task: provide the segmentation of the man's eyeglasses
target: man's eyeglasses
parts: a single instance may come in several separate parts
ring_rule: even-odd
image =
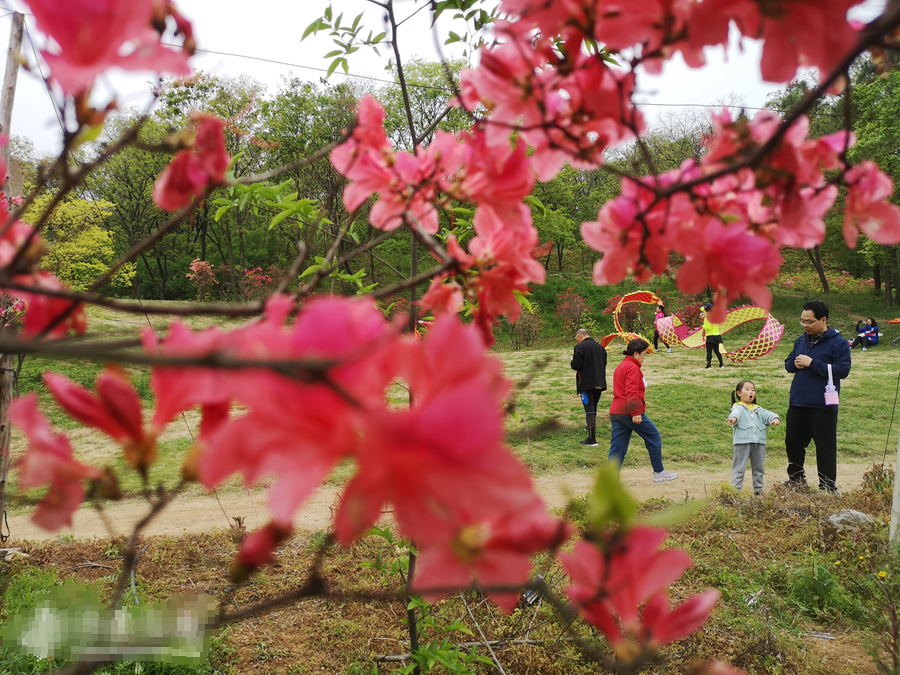
[[[799,322],[801,326],[808,326],[813,324],[821,320],[822,319],[807,320],[809,319],[801,319]]]

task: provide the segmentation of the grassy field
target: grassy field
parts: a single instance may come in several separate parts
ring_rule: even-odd
[[[739,380],[750,379],[756,383],[760,405],[783,415],[786,411],[791,378],[782,365],[801,329],[796,321],[805,298],[798,296],[775,296],[772,312],[786,324],[786,333],[777,350],[757,361],[734,364],[726,359],[726,368],[705,370],[705,350],[678,349],[649,356],[644,366],[647,388],[648,414],[663,434],[665,466],[674,470],[687,466],[725,472],[731,461],[731,430],[724,421],[730,409],[730,393]],[[593,467],[605,460],[609,439],[608,410],[612,392],[605,393],[600,404],[597,448],[585,448],[576,443],[584,437],[584,413],[574,387],[574,374],[568,363],[575,341],[557,336],[544,338],[536,349],[508,351],[501,338],[495,348],[513,382],[532,381],[516,395],[516,414],[506,421],[512,448],[537,474]],[[843,385],[838,438],[838,461],[869,462],[882,459],[887,441],[889,455],[895,443],[886,437],[895,409],[900,372],[900,348],[891,347],[890,338],[900,336],[900,327],[882,322],[883,343],[865,353],[855,349],[851,374]],[[90,388],[101,364],[28,357],[20,377],[22,394],[35,390],[53,425],[71,435],[77,455],[85,461],[126,469],[117,446],[98,433],[83,428],[59,411],[43,384],[40,374],[51,368]],[[171,486],[179,479],[181,462],[193,441],[199,418],[191,411],[171,424],[160,441],[160,459],[151,470],[151,483]],[[87,339],[113,339],[133,337],[150,324],[159,329],[167,324],[166,317],[141,318],[92,307]],[[851,334],[856,319],[874,314],[880,298],[858,293],[828,296],[834,324],[846,334]],[[770,471],[783,468],[783,427],[769,428]],[[735,349],[756,336],[762,322],[752,322],[725,335],[725,349]],[[131,376],[148,409],[153,404],[148,371],[133,367]],[[649,469],[649,460],[637,438],[633,441],[626,463]],[[135,472],[118,471],[126,494],[137,494],[142,486]],[[610,387],[614,368],[620,362],[623,343],[611,344],[607,374]],[[234,326],[239,322],[194,317],[187,322],[197,330],[211,325]],[[558,430],[535,439],[529,431],[550,420],[558,424]],[[350,476],[353,468],[345,464],[336,470],[330,481],[338,484]],[[20,434],[14,433],[13,454],[24,448]],[[240,490],[240,483],[234,479],[222,489]],[[200,487],[190,486],[189,494],[202,494]],[[28,496],[31,500],[41,492],[31,491]],[[398,389],[397,402],[406,396]]]
[[[787,326],[786,336],[775,351],[759,360],[735,364],[726,359],[724,368],[705,369],[705,351],[674,347],[673,352],[648,355],[643,367],[647,384],[647,413],[662,433],[665,465],[677,471],[679,466],[692,465],[714,469],[730,465],[732,453],[732,433],[725,421],[731,406],[730,393],[740,380],[751,380],[756,383],[759,405],[782,415],[786,413],[792,376],[784,370],[784,361],[801,329],[796,324]],[[514,439],[510,442],[525,462],[533,461],[536,471],[561,470],[593,466],[605,457],[609,441],[608,409],[612,393],[603,394],[598,415],[598,448],[584,448],[576,442],[584,438],[584,412],[575,392],[575,376],[569,365],[572,347],[561,343],[556,347],[502,354],[510,378],[520,381],[534,372],[532,384],[518,396],[516,410],[520,420],[510,419],[507,429],[524,431],[526,424],[532,428],[553,419],[559,422],[562,430],[539,439]],[[897,421],[890,441],[886,435],[895,410],[900,364],[900,348],[893,348],[888,341],[864,353],[854,349],[851,375],[842,385],[838,438],[838,460],[868,462],[882,459],[886,440],[891,457],[895,446]],[[771,456],[783,454],[784,426],[769,428],[767,437]],[[650,465],[639,439],[634,438],[626,462],[634,466]],[[621,360],[622,344],[610,345],[608,380],[611,387],[613,369]],[[739,346],[740,339],[727,335],[724,344],[729,349]]]
[[[893,476],[872,470],[861,488],[838,497],[786,493],[778,487],[759,499],[721,489],[693,519],[672,528],[670,542],[686,549],[697,563],[672,589],[673,601],[714,585],[724,596],[706,626],[695,635],[668,646],[642,673],[682,675],[695,657],[722,659],[756,675],[853,675],[876,672],[865,647],[886,637],[887,595],[900,596],[900,569],[886,542]],[[208,662],[198,666],[115,664],[102,672],[178,674],[251,673],[274,675],[327,672],[357,674],[398,671],[402,664],[375,662],[375,656],[406,653],[405,605],[319,600],[295,604],[269,615],[237,624],[215,639]],[[643,367],[648,381],[648,413],[663,433],[665,465],[674,470],[687,466],[713,469],[727,479],[732,450],[730,429],[724,421],[730,406],[730,392],[740,379],[754,380],[762,406],[784,414],[791,380],[782,363],[800,329],[796,321],[803,298],[776,298],[774,312],[788,324],[786,337],[774,353],[758,361],[705,370],[705,352],[680,348],[649,356]],[[506,422],[513,450],[539,474],[591,468],[605,461],[610,429],[601,416],[598,448],[582,448],[584,418],[569,363],[574,340],[547,336],[538,348],[521,352],[497,350],[512,381],[532,380],[516,397],[516,415]],[[300,584],[324,533],[298,534],[282,545],[276,563],[234,592],[227,572],[237,546],[230,533],[145,538],[134,593],[143,602],[204,589],[236,609]],[[522,605],[507,619],[471,593],[428,606],[426,616],[435,619],[424,631],[426,641],[468,642],[480,626],[490,640],[530,639],[531,644],[500,644],[495,649],[506,673],[563,675],[599,672],[564,639],[571,634],[597,639],[585,624],[562,625],[545,604]],[[838,440],[840,461],[873,462],[893,453],[898,420],[894,420],[900,353],[888,343],[900,330],[884,324],[885,342],[877,348],[853,354],[853,369],[843,388]],[[64,538],[26,548],[30,558],[0,564],[0,608],[3,618],[34,603],[39,594],[67,578],[93,582],[108,594],[121,561],[122,541],[98,540],[84,542]],[[23,389],[36,391],[53,422],[70,433],[79,456],[124,469],[116,448],[95,433],[68,422],[50,400],[38,377],[48,366],[90,386],[100,366],[29,358],[23,370]],[[349,549],[329,549],[322,569],[326,582],[362,589],[400,588],[396,576],[379,574],[369,565],[380,556],[397,556],[397,548],[368,538]],[[165,432],[160,459],[151,476],[152,482],[173,483],[199,418],[192,412]],[[825,524],[826,515],[842,508],[860,509],[876,518],[875,527],[849,535],[834,535]],[[107,338],[133,336],[141,324],[132,317],[94,312],[91,336]],[[0,650],[0,674],[49,672],[61,664]],[[847,308],[854,305],[865,315],[877,314],[853,298],[829,298],[839,328],[846,331],[858,317]],[[783,427],[769,430],[770,472],[783,469]],[[551,586],[560,591],[567,581],[557,566],[544,556],[535,562]],[[577,526],[584,526],[584,498],[576,498],[563,514]],[[651,470],[644,448],[634,442],[626,463]],[[151,401],[147,372],[131,372],[149,408]],[[757,329],[751,326],[742,334],[725,336],[727,349],[753,337]],[[641,510],[647,515],[674,505],[659,498],[646,501]],[[530,432],[551,419],[559,429],[540,438]],[[124,488],[134,493],[140,488],[132,473],[122,471]],[[620,347],[610,349],[609,380],[619,359]],[[344,465],[331,479],[339,483],[352,469]],[[476,673],[495,672],[495,666],[477,665]],[[465,630],[443,632],[458,619]],[[609,394],[601,400],[601,411],[608,409]]]

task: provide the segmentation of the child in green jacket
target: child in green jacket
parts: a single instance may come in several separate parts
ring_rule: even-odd
[[[749,458],[751,466],[754,495],[760,495],[764,486],[764,465],[766,450],[766,426],[779,426],[780,416],[757,405],[755,384],[750,381],[740,381],[731,395],[733,405],[727,421],[733,428],[734,449],[732,483],[735,488],[741,491]]]

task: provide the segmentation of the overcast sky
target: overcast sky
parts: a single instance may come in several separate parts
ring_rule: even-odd
[[[265,84],[270,93],[276,91],[281,77],[289,73],[315,81],[326,73],[314,69],[328,68],[323,56],[334,47],[325,34],[299,42],[303,31],[329,4],[320,0],[242,0],[179,0],[178,6],[193,22],[199,48],[205,49],[191,60],[194,68],[216,75],[247,74]],[[735,98],[750,108],[762,106],[768,94],[780,86],[762,82],[759,77],[759,44],[745,39],[740,46],[735,38],[727,52],[720,48],[706,50],[708,65],[699,71],[687,68],[679,57],[667,63],[660,77],[639,76],[637,101],[651,105],[641,106],[649,120],[685,105],[710,105],[727,98]],[[11,133],[29,137],[40,151],[52,152],[60,146],[60,128],[43,81],[24,71],[19,76]],[[432,33],[425,10],[400,27],[400,48],[404,59],[414,56],[438,60]],[[112,74],[107,89],[115,88],[121,107],[147,104],[150,73],[135,75]],[[363,23],[377,33],[383,26],[380,10],[364,0],[334,0],[335,15],[342,10],[347,18],[364,11]],[[384,70],[386,61],[363,49],[350,57],[350,74],[380,78],[390,77]],[[13,9],[28,12],[21,0],[0,0],[0,15]],[[8,41],[11,19],[8,15],[0,19],[0,45]],[[396,0],[402,18],[416,10],[413,0]],[[886,0],[868,0],[863,18],[873,16]],[[41,47],[33,17],[25,15],[28,32]],[[26,35],[24,54],[33,63],[35,59]],[[460,55],[447,49],[448,56]]]

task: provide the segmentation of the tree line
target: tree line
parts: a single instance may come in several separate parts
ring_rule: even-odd
[[[213,76],[201,73],[189,79],[168,79],[160,90],[155,111],[142,122],[139,140],[94,172],[78,194],[67,196],[45,229],[48,269],[79,291],[123,253],[155,231],[168,217],[151,199],[153,184],[171,158],[156,148],[183,127],[193,110],[207,111],[227,120],[226,141],[235,178],[260,174],[273,167],[294,163],[340,138],[354,120],[354,106],[361,96],[371,92],[385,104],[385,128],[396,147],[412,148],[399,85],[376,87],[360,79],[337,84],[285,76],[274,95],[249,76]],[[347,214],[340,197],[347,180],[336,171],[326,156],[283,174],[262,199],[256,192],[250,202],[233,188],[220,189],[193,216],[119,272],[103,291],[110,296],[166,300],[208,299],[250,300],[271,291],[286,273],[300,245],[307,247],[310,261],[326,254]],[[579,223],[596,219],[598,208],[619,193],[618,171],[636,175],[668,171],[703,155],[709,130],[709,109],[690,109],[662,114],[639,144],[626,144],[607,154],[608,169],[585,171],[566,166],[554,180],[536,185],[531,206],[542,244],[535,254],[549,271],[587,274],[598,255],[581,241]],[[896,182],[900,181],[900,74],[890,62],[876,63],[869,56],[858,61],[843,92],[820,99],[810,111],[812,137],[838,132],[848,117],[859,142],[847,152],[851,161],[875,160]],[[808,251],[785,251],[786,265],[809,265],[818,272],[824,293],[829,291],[825,268],[845,270],[857,278],[871,278],[889,306],[900,302],[900,260],[897,246],[882,246],[862,236],[856,250],[845,248],[842,233],[843,194],[827,217],[825,243]],[[458,131],[472,123],[463,111],[448,106],[463,60],[443,65],[416,59],[405,68],[417,129],[428,129],[419,142],[427,145],[437,130]],[[364,263],[347,264],[328,290],[344,293],[408,279],[412,270],[411,239],[406,236],[388,239],[368,249]],[[84,143],[80,151],[82,161],[116,140],[144,114],[135,109],[108,121],[96,141]],[[766,107],[785,112],[815,88],[815,77],[807,74],[769,97]],[[42,160],[28,139],[13,137],[12,153],[23,161],[26,186],[41,183]],[[336,251],[370,242],[381,233],[369,224],[365,205]],[[473,234],[466,208],[441,213],[442,228],[464,242]],[[285,205],[285,198],[315,203],[316,217]],[[29,213],[38,214],[53,196],[52,180]],[[743,115],[737,95],[721,103],[736,115]],[[196,283],[196,261],[203,263],[205,285]]]

